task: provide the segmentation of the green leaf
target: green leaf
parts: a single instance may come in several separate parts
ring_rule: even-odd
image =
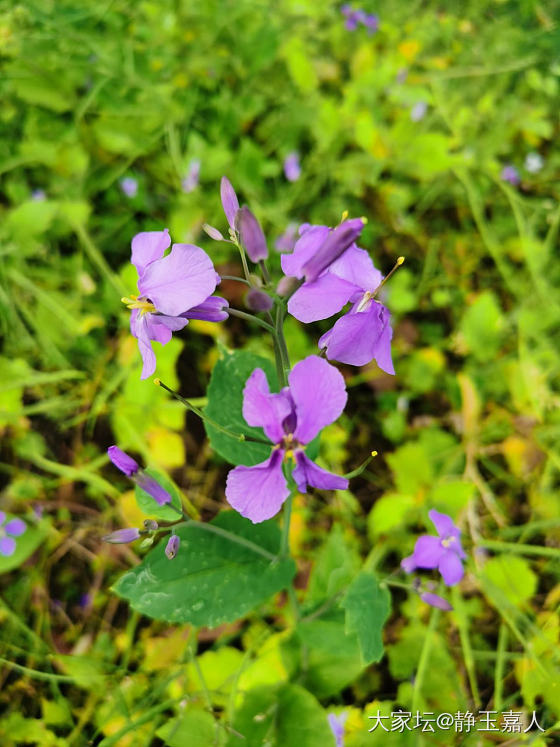
[[[298,685],[290,684],[275,688],[256,688],[247,694],[241,707],[237,712],[233,724],[235,731],[243,736],[243,740],[233,733],[227,743],[227,747],[238,747],[239,743],[251,747],[266,745],[270,747],[334,747],[335,741],[329,726],[326,713],[312,694]]]
[[[476,359],[482,361],[487,361],[495,355],[499,349],[501,341],[503,326],[502,313],[495,295],[490,291],[482,292],[466,311],[460,325],[460,329],[467,347]]]
[[[263,429],[248,426],[242,415],[243,390],[250,375],[257,368],[263,368],[272,391],[277,391],[275,370],[273,365],[269,360],[245,351],[226,353],[215,365],[208,389],[208,405],[204,411],[210,418],[235,433],[265,438]],[[241,464],[251,466],[266,460],[270,454],[271,448],[263,444],[248,442],[241,442],[221,432],[205,422],[206,431],[213,449],[229,462],[236,465]]]
[[[347,542],[339,525],[335,525],[318,553],[310,578],[306,600],[318,600],[333,596],[350,583],[360,565],[360,559],[356,547],[351,545]]]
[[[15,538],[16,542],[16,548],[13,554],[9,556],[0,555],[0,573],[4,573],[20,566],[34,552],[44,539],[47,533],[46,526],[33,527],[28,525],[26,531],[19,537]],[[10,514],[6,514],[6,522],[10,521],[16,517]]]
[[[189,622],[197,626],[215,627],[225,622],[231,622],[243,616],[277,592],[289,585],[295,573],[295,565],[292,559],[271,560],[252,549],[239,544],[233,540],[216,534],[198,525],[178,527],[176,533],[182,541],[177,556],[171,561],[165,556],[163,542],[153,549],[140,564],[121,577],[113,588],[118,595],[129,601],[134,609],[153,618],[170,622]],[[256,526],[235,512],[226,511],[218,515],[210,525],[227,531],[260,547],[266,553],[277,554],[280,543],[280,533],[274,522],[264,522]]]
[[[396,493],[389,493],[380,497],[375,503],[368,517],[368,532],[373,541],[381,535],[385,534],[399,527],[407,525],[411,520],[414,521],[415,515],[414,513],[415,501],[411,495]]]
[[[382,632],[383,626],[389,615],[391,604],[390,595],[387,589],[381,588],[375,576],[366,572],[360,572],[350,586],[342,603],[346,613],[346,634],[357,633],[358,640],[364,664],[368,665],[381,659],[384,652],[382,638]]]
[[[219,741],[215,741],[216,737],[217,724],[210,714],[202,710],[193,708],[185,712],[181,717],[173,719],[158,729],[156,733],[159,738],[163,740],[168,747],[183,747],[187,745],[191,747],[210,747],[223,744],[223,731],[218,736]]]
[[[140,510],[148,516],[166,521],[175,521],[179,518],[179,514],[168,505],[161,506],[155,501],[153,497],[137,485],[135,486],[135,495],[137,504]],[[162,472],[153,468],[147,468],[145,472],[156,480],[171,496],[173,505],[181,511],[181,499],[177,489],[171,480]]]
[[[531,598],[537,588],[537,577],[525,559],[515,556],[500,555],[489,560],[485,565],[483,571],[483,576],[502,591],[511,603],[519,605]]]

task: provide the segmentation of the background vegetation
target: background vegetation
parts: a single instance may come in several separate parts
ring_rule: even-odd
[[[250,736],[246,744],[325,745],[320,709],[348,714],[346,745],[412,744],[420,735],[369,733],[368,714],[380,711],[537,710],[540,725],[552,732],[560,716],[559,601],[560,596],[559,297],[558,233],[560,36],[555,2],[388,2],[363,8],[380,16],[379,32],[347,31],[338,4],[313,0],[106,1],[0,2],[0,185],[0,410],[2,511],[25,518],[31,526],[12,558],[0,558],[0,743],[11,745],[211,745],[214,737],[213,717]],[[393,312],[395,377],[384,376],[374,364],[361,370],[341,366],[351,394],[345,417],[323,435],[321,454],[336,472],[350,471],[374,448],[381,454],[347,492],[328,500],[316,494],[297,501],[291,541],[299,561],[298,586],[332,593],[364,560],[384,576],[392,573],[426,527],[427,509],[433,506],[461,519],[471,556],[467,577],[453,593],[454,612],[442,614],[398,589],[384,636],[386,655],[380,664],[364,669],[334,624],[309,628],[310,667],[303,679],[293,669],[282,594],[242,624],[200,631],[155,623],[132,612],[109,588],[144,551],[101,543],[103,533],[143,521],[132,492],[107,462],[106,449],[113,442],[168,473],[206,519],[223,507],[225,464],[208,450],[200,424],[150,382],[139,382],[140,358],[119,297],[135,289],[135,270],[129,265],[130,239],[139,230],[170,228],[173,239],[201,244],[224,274],[237,274],[237,258],[201,232],[204,221],[224,228],[218,188],[223,173],[258,215],[272,244],[292,222],[337,223],[343,210],[369,218],[362,242],[385,273],[401,253],[408,259],[387,288],[387,303]],[[217,354],[217,342],[267,355],[268,343],[237,319],[218,325],[195,322],[158,353],[158,377],[201,403]],[[270,688],[290,681],[310,691],[280,690],[285,732],[251,730],[273,702]],[[322,323],[305,328],[291,320],[287,340],[296,359],[312,352]],[[283,159],[294,149],[300,153],[302,176],[292,184],[283,177]],[[200,185],[187,194],[181,183],[193,159],[200,159]],[[459,735],[460,744],[490,744],[509,735]],[[240,307],[240,286],[223,281],[220,291]],[[533,730],[515,743],[547,744],[547,737]],[[449,744],[453,734],[429,734],[427,744]],[[519,171],[519,185],[501,178],[508,164]],[[526,169],[530,152],[543,157],[540,171]],[[135,196],[123,192],[123,178],[137,180]],[[309,727],[293,740],[290,718]],[[242,744],[233,731],[224,731],[228,745]],[[419,102],[427,105],[423,118],[410,115]]]

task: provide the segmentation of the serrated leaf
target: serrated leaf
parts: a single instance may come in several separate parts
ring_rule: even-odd
[[[371,573],[360,572],[350,586],[342,602],[346,615],[346,634],[357,633],[358,640],[364,664],[367,665],[380,660],[384,652],[382,637],[383,626],[389,615],[391,605],[389,592],[385,589],[381,588],[375,576]]]
[[[175,530],[182,541],[177,555],[171,562],[164,554],[163,542],[154,548],[139,565],[122,576],[113,588],[116,593],[128,601],[134,609],[153,618],[170,622],[189,622],[197,626],[215,627],[225,622],[232,622],[246,614],[277,592],[289,585],[295,573],[295,565],[292,559],[271,560],[254,550],[193,524]],[[274,522],[264,522],[256,526],[236,513],[227,511],[219,514],[210,524],[250,541],[272,555],[277,553],[280,543],[280,532]]]

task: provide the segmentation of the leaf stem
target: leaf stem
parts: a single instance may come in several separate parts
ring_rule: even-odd
[[[422,648],[413,688],[412,705],[412,712],[415,713],[419,710],[419,701],[425,673],[427,668],[431,651],[434,635],[440,615],[440,610],[437,608],[433,608],[431,613],[427,631]]]
[[[187,518],[185,521],[174,525],[175,527],[186,526],[194,526],[204,531],[212,533],[255,552],[268,560],[273,561],[277,560],[277,556],[255,543],[238,535],[232,533],[215,525]]]
[[[254,322],[266,329],[274,335],[275,331],[274,327],[267,322],[252,314],[230,307],[228,307],[226,312],[230,315],[249,321]]]
[[[560,559],[560,549],[527,544],[504,542],[496,540],[481,540],[476,543],[478,547],[481,547],[500,552],[510,552],[515,554],[538,555],[556,559]]]

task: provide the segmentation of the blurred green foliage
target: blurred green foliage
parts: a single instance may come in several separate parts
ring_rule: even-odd
[[[330,743],[325,710],[347,713],[347,745],[412,744],[416,735],[368,733],[370,714],[398,710],[537,709],[548,730],[560,719],[558,619],[560,538],[559,297],[560,154],[557,149],[560,66],[557,3],[532,0],[363,4],[381,17],[379,32],[347,31],[338,4],[303,0],[235,0],[77,3],[73,0],[0,3],[0,339],[1,509],[25,518],[30,527],[15,563],[2,560],[0,611],[1,744],[71,745],[238,744],[237,731],[248,736],[247,744],[289,747]],[[135,290],[136,275],[128,263],[131,237],[138,231],[169,226],[174,240],[199,243],[226,274],[236,274],[237,257],[200,231],[204,221],[224,229],[217,184],[225,173],[265,226],[270,247],[292,222],[337,223],[343,210],[368,218],[362,244],[386,273],[400,254],[408,260],[385,290],[394,319],[395,379],[372,366],[344,371],[351,398],[344,419],[322,435],[323,465],[353,470],[374,447],[381,454],[348,490],[328,500],[313,494],[295,502],[291,542],[300,563],[297,587],[307,587],[308,619],[284,634],[288,605],[279,596],[240,626],[197,631],[189,626],[169,627],[143,620],[109,593],[110,585],[143,554],[141,550],[103,545],[99,537],[116,527],[141,525],[144,506],[106,464],[106,446],[117,441],[155,468],[171,470],[174,481],[207,519],[223,506],[224,465],[204,445],[204,433],[179,404],[139,377],[139,355],[118,298]],[[441,615],[397,589],[384,637],[386,658],[364,668],[357,639],[345,638],[339,594],[359,572],[389,576],[428,526],[427,513],[432,506],[460,520],[472,560],[451,614]],[[236,319],[218,326],[195,322],[158,353],[158,376],[202,405],[219,344],[270,356],[267,344]],[[322,322],[306,329],[287,324],[288,345],[296,358],[312,353]],[[283,177],[282,160],[293,149],[301,153],[302,177],[292,184]],[[193,158],[201,161],[200,186],[187,194],[180,186]],[[521,182],[515,187],[500,179],[504,165],[516,166]],[[527,171],[525,158],[535,151],[544,159],[541,171]],[[242,305],[240,289],[224,280],[219,290]],[[136,179],[137,192],[129,198],[121,187],[122,178]],[[421,101],[428,105],[424,117],[413,122],[410,110]],[[334,605],[315,618],[327,597]]]

